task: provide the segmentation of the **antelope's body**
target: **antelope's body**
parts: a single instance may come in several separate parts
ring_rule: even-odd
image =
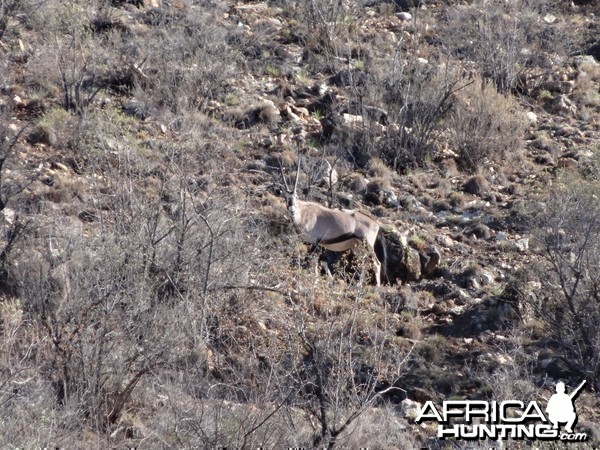
[[[337,252],[341,252],[355,248],[360,242],[365,242],[371,252],[377,285],[380,286],[380,277],[381,265],[375,253],[375,244],[379,231],[379,225],[376,221],[361,213],[354,210],[336,210],[325,207],[317,203],[298,200],[295,193],[286,196],[289,212],[295,227],[305,241],[312,244],[317,244],[327,249]]]
[[[314,202],[300,201],[297,196],[297,187],[300,174],[300,161],[299,159],[293,191],[289,187],[282,167],[280,167],[282,177],[286,190],[283,194],[287,203],[287,208],[296,229],[307,243],[319,245],[327,249],[337,252],[341,252],[352,249],[362,242],[366,243],[371,253],[377,286],[381,285],[381,264],[378,259],[375,250],[375,244],[378,237],[380,227],[376,221],[361,213],[354,210],[337,210],[326,207]],[[329,169],[331,182],[331,165],[327,163]],[[383,246],[384,258],[385,264],[385,246]],[[326,271],[331,275],[328,266]]]

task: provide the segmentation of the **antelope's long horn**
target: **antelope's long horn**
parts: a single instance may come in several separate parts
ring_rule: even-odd
[[[295,180],[293,193],[296,194],[297,191],[297,187],[299,179],[301,163],[301,158],[302,157],[298,156],[298,160],[296,177]]]
[[[285,175],[281,161],[279,161],[279,166],[281,175],[287,192],[291,192]]]

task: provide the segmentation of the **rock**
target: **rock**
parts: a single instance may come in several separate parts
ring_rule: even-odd
[[[355,115],[344,113],[343,116],[343,120],[345,125],[351,127],[361,126],[363,123],[363,117],[359,115]]]
[[[293,111],[290,104],[286,104],[281,112],[282,112],[285,117],[295,125],[299,126],[302,125],[302,121],[299,116],[295,113]]]
[[[32,144],[44,144],[50,146],[55,146],[58,140],[56,133],[51,128],[43,126],[37,126],[32,132],[27,135],[27,141]]]
[[[375,178],[368,183],[366,192],[365,196],[365,200],[374,205],[382,205],[386,203],[387,198],[391,195],[395,195],[388,181],[384,179],[380,178]]]
[[[489,185],[486,179],[481,175],[475,175],[470,178],[463,186],[463,190],[468,193],[474,195],[480,196],[484,195],[489,188]]]
[[[266,100],[261,106],[258,114],[261,121],[262,122],[269,125],[274,125],[278,124],[281,120],[281,115],[279,110],[272,101]]]
[[[584,66],[592,66],[596,67],[600,66],[600,63],[591,55],[581,55],[575,57],[574,60],[575,65],[579,68],[581,68]]]
[[[263,137],[260,141],[260,145],[265,148],[269,148],[273,146],[274,143],[272,137],[270,136],[265,136],[267,137]]]
[[[405,272],[405,276],[407,281],[418,281],[421,276],[421,260],[419,252],[411,247],[407,247],[405,253],[404,266]]]
[[[406,12],[399,12],[401,13],[397,13],[397,17],[401,20],[405,21],[409,21],[412,19],[412,15],[410,13]]]
[[[564,95],[560,94],[554,98],[551,104],[551,108],[553,112],[560,113],[568,113],[573,115],[577,113],[577,108],[575,104],[569,98]]]
[[[566,125],[562,125],[564,126],[560,126],[554,131],[555,136],[568,137],[581,137],[584,135],[581,131],[574,127]],[[567,156],[572,156],[570,155],[564,155]]]
[[[384,201],[385,205],[390,206],[388,207],[396,208],[400,206],[400,204],[396,195],[392,190],[388,190],[384,192]]]
[[[386,125],[388,122],[388,115],[387,111],[383,109],[378,107],[365,105],[362,109],[364,116],[369,120],[374,121],[383,125]]]
[[[443,305],[440,303],[436,303],[432,305],[430,309],[432,314],[439,316],[444,315],[448,312],[448,309]]]
[[[293,104],[294,103],[289,103],[289,106],[292,112],[293,112],[301,118],[305,120],[306,120],[310,118],[310,114],[307,108],[303,107],[298,107]]]
[[[492,236],[492,232],[490,228],[486,225],[482,223],[478,223],[472,227],[465,230],[464,234],[468,235],[466,236],[474,235],[476,238],[486,240],[490,239]]]
[[[483,286],[485,286],[493,284],[495,280],[494,274],[489,270],[481,267],[475,264],[470,264],[458,278],[458,284],[464,288],[478,290]]]
[[[408,240],[405,234],[400,233],[395,227],[388,225],[382,225],[381,230],[381,234],[384,241],[386,257],[386,262],[384,270],[387,280],[390,284],[394,284],[399,280],[406,280],[405,273],[406,273],[405,266],[406,250],[408,246]],[[383,256],[383,253],[376,246],[376,250],[378,257]]]
[[[482,285],[484,286],[492,284],[495,280],[494,276],[490,271],[486,270],[482,270],[479,275],[479,279],[480,279]]]
[[[564,158],[559,158],[557,162],[557,166],[561,168],[572,168],[577,167],[578,164],[576,160],[572,158],[568,157],[562,157]]]
[[[543,17],[543,21],[548,24],[552,24],[552,23],[556,22],[557,19],[556,16],[555,16],[551,14],[547,14]]]
[[[432,274],[437,268],[441,260],[441,254],[437,248],[429,249],[425,254],[421,253],[421,260],[422,270],[423,274],[428,275]]]
[[[530,126],[533,126],[537,124],[538,120],[537,114],[536,114],[533,112],[530,111],[526,113],[526,117]]]
[[[495,359],[498,364],[503,365],[513,364],[514,362],[513,358],[509,355],[503,354],[498,354],[500,355],[496,355]]]
[[[527,238],[521,238],[523,239],[518,239],[515,243],[515,244],[517,248],[520,252],[526,252],[529,248],[529,239]]]
[[[435,237],[436,242],[444,247],[448,249],[453,248],[455,244],[455,242],[450,236],[446,235],[439,235]]]
[[[411,421],[412,421],[418,417],[420,412],[422,408],[421,404],[415,401],[411,400],[407,398],[400,403],[400,411],[403,417]]]
[[[13,225],[17,216],[17,215],[14,209],[8,208],[5,207],[2,211],[2,212],[4,219],[8,225]]]

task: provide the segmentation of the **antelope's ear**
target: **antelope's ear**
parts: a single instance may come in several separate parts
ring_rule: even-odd
[[[268,186],[268,191],[274,195],[280,197],[284,196],[283,195],[283,190],[281,185],[274,183]]]

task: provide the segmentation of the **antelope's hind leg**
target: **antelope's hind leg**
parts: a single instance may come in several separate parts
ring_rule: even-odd
[[[381,263],[380,263],[374,248],[365,241],[361,247],[361,251],[365,256],[361,258],[362,262],[361,277],[361,281],[364,277],[365,269],[366,256],[369,256],[373,262],[373,270],[375,273],[375,283],[377,286],[381,286]]]
[[[381,286],[381,264],[374,251],[372,251],[372,257],[375,274],[376,284],[378,287]]]

